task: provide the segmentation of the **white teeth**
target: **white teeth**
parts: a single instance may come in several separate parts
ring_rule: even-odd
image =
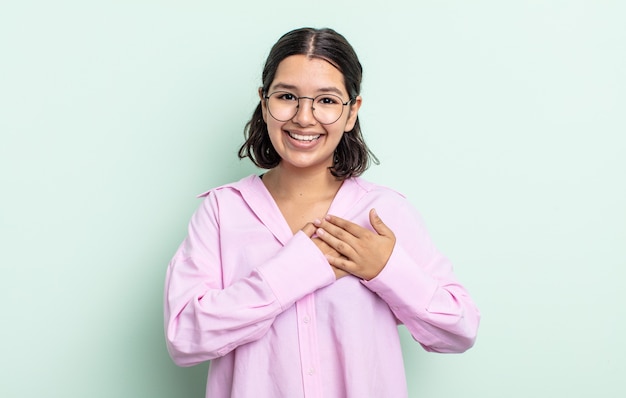
[[[308,142],[319,139],[319,137],[322,135],[301,135],[289,132],[290,137],[300,141],[308,141]]]

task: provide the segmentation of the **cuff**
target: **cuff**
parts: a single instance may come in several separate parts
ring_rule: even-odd
[[[336,280],[335,276],[325,257],[307,235],[300,231],[266,264],[258,268],[258,272],[262,274],[278,300],[283,310],[290,306],[304,296],[314,291],[331,284]]]

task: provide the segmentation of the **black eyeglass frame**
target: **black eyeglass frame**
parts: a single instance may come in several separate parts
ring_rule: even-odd
[[[315,97],[301,96],[297,96],[291,92],[279,90],[280,91],[275,91],[269,94],[264,94],[263,97],[266,101],[266,105],[271,116],[276,120],[282,122],[286,122],[294,118],[297,114],[299,110],[300,104],[300,99],[308,99],[312,101],[312,107],[313,115],[318,122],[323,125],[329,125],[334,123],[341,118],[345,106],[352,103],[356,98],[351,98],[345,102],[341,102],[342,98],[335,94],[321,94]],[[297,102],[296,111],[291,118],[285,120],[279,119],[273,115],[269,106],[267,102],[271,96],[278,93],[284,93],[289,94],[294,96]],[[327,96],[330,95],[339,98],[340,102],[339,102],[342,106],[341,111],[337,118],[333,122],[323,123],[315,116],[315,109],[314,105],[317,98]]]

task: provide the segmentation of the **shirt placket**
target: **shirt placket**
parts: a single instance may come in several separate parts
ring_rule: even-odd
[[[318,344],[317,328],[315,312],[315,298],[314,293],[311,293],[296,302],[296,309],[298,320],[298,335],[300,351],[301,366],[304,394],[305,398],[322,398],[322,394],[320,376],[320,362]]]

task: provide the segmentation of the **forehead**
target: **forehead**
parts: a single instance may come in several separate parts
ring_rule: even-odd
[[[269,89],[271,89],[278,85],[292,86],[299,91],[310,92],[324,91],[329,88],[333,88],[342,93],[346,93],[344,78],[343,74],[337,68],[327,61],[319,58],[309,57],[305,55],[293,55],[282,60],[278,66],[274,79]]]

